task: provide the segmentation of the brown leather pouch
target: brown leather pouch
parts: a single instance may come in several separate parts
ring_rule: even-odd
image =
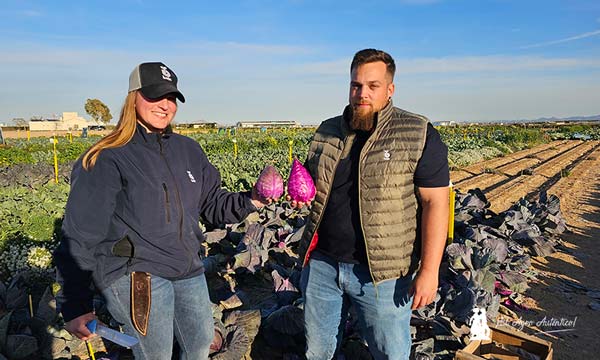
[[[138,332],[144,336],[146,336],[149,319],[149,314],[151,306],[151,278],[149,273],[143,272],[131,272],[131,313],[133,325]]]

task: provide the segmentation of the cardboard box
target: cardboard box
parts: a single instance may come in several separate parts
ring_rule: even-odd
[[[518,355],[516,348],[524,350],[532,354],[539,356],[540,360],[552,360],[553,352],[552,343],[524,333],[513,328],[504,326],[498,327],[490,324],[491,334],[491,341],[485,341],[477,340],[469,343],[464,349],[457,351],[454,360],[476,360],[489,359],[512,360],[526,360],[529,358]]]

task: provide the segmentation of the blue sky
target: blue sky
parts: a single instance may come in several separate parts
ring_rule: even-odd
[[[176,72],[187,101],[180,106],[176,121],[185,122],[203,120],[229,124],[243,120],[294,120],[314,124],[340,113],[347,102],[350,60],[357,50],[372,47],[387,51],[395,58],[397,65],[395,105],[427,116],[433,121],[447,120],[472,121],[600,114],[600,0],[545,1],[513,0],[468,0],[262,1],[191,1],[163,2],[143,0],[99,1],[8,1],[0,9],[0,37],[3,47],[0,53],[0,124],[15,117],[50,116],[66,111],[84,112],[86,98],[98,98],[107,104],[116,119],[126,93],[129,73],[137,63],[148,61],[163,61]]]

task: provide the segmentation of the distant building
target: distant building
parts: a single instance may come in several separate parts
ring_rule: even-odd
[[[456,125],[456,122],[454,121],[439,121],[431,123],[433,124],[431,125],[435,126],[452,126]]]
[[[80,130],[89,126],[89,122],[82,117],[78,116],[78,112],[63,112],[61,117],[58,119],[30,119],[29,124],[30,131],[61,131]]]
[[[235,127],[240,128],[282,128],[280,127],[293,128],[302,126],[297,121],[285,120],[281,120],[277,121],[242,121],[237,123]]]
[[[199,121],[201,122],[189,123],[178,123],[175,128],[188,129],[216,129],[217,127],[217,123],[215,122],[209,122]]]

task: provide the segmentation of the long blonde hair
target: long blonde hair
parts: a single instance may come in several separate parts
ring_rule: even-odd
[[[117,124],[113,131],[93,145],[85,154],[82,160],[83,168],[88,171],[93,168],[101,152],[105,149],[121,147],[129,142],[134,136],[136,129],[137,119],[135,106],[137,91],[138,90],[129,92],[122,107],[118,123]]]

